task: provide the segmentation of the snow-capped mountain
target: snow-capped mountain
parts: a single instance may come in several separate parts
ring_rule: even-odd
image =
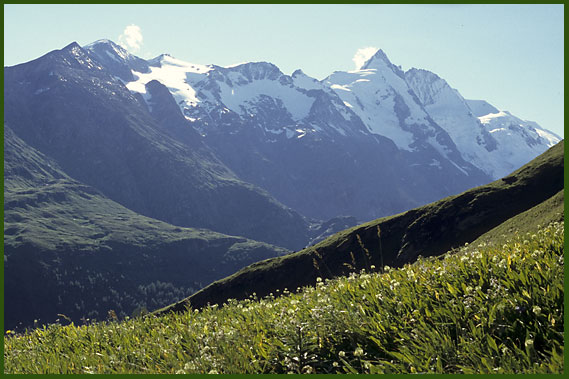
[[[325,83],[341,97],[345,105],[351,108],[360,118],[372,134],[385,136],[393,141],[399,149],[413,152],[417,152],[430,147],[435,149],[438,153],[467,175],[472,170],[471,166],[462,162],[461,156],[449,135],[438,125],[434,122],[406,81],[404,72],[389,61],[386,55],[381,49],[358,70],[347,72],[336,72],[325,79]]]
[[[243,123],[252,123],[270,137],[282,135],[288,138],[302,138],[308,133],[314,132],[313,128],[300,127],[301,121],[309,118],[314,104],[319,102],[319,97],[325,89],[323,85],[299,71],[290,76],[283,74],[275,65],[265,62],[253,62],[227,67],[191,64],[164,54],[149,61],[150,66],[148,72],[131,71],[136,80],[125,83],[128,89],[143,96],[150,106],[152,102],[144,86],[150,81],[157,80],[167,87],[178,104],[184,115],[191,122],[200,121],[193,126],[205,134],[220,128],[234,128]],[[332,128],[344,135],[353,130],[339,128],[333,124],[322,124],[327,128]],[[351,112],[341,109],[345,118],[349,118]]]
[[[84,47],[88,54],[93,57],[102,64],[117,77],[128,82],[135,80],[131,71],[142,72],[148,72],[148,62],[129,53],[125,49],[109,40],[102,39],[85,46]]]
[[[499,111],[486,102],[465,100],[458,91],[450,87],[446,81],[435,74],[426,70],[412,69],[405,73],[406,79],[426,110],[435,122],[448,132],[465,160],[471,162],[493,178],[497,179],[507,175],[527,162],[528,157],[535,157],[560,141],[558,136],[539,127],[536,123],[523,121],[513,116],[508,112]]]
[[[128,90],[118,73],[135,60],[115,45],[108,42],[101,42],[84,49],[74,43],[29,62],[4,69],[4,121],[20,139],[59,164],[68,176],[98,190],[110,199],[140,214],[179,226],[203,228],[271,242],[293,248],[302,248],[308,240],[308,225],[301,215],[280,203],[264,190],[241,180],[226,166],[204,142],[198,132],[192,129],[167,89],[155,80],[146,86],[153,95],[154,108],[151,113],[141,96]],[[92,51],[104,52],[102,59]]]
[[[560,138],[536,125],[516,119],[485,102],[466,100],[437,75],[424,70],[413,69],[405,72],[391,62],[381,49],[359,69],[347,72],[335,72],[320,82],[298,70],[289,76],[268,62],[250,62],[226,67],[188,63],[165,54],[143,62],[109,41],[102,40],[84,47],[144,103],[156,120],[180,139],[185,129],[197,131],[220,159],[240,178],[265,189],[283,203],[309,217],[325,219],[343,215],[352,215],[365,220],[404,210],[497,179],[516,169],[554,144]],[[174,102],[185,119],[176,118],[176,122],[164,122]]]

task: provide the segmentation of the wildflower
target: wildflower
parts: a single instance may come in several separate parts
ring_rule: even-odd
[[[502,259],[499,263],[498,265],[501,269],[505,269],[507,265],[506,263],[506,259]]]
[[[87,374],[93,374],[95,373],[94,369],[88,366],[84,366],[86,367],[83,367],[83,372]]]
[[[343,357],[341,358],[345,357],[345,352],[343,351],[341,351],[338,353],[339,357]]]
[[[358,357],[363,355],[363,350],[362,348],[358,346],[355,350],[354,352],[354,356]]]
[[[334,361],[332,365],[334,366],[332,367],[339,367],[339,366],[338,362]]]
[[[313,368],[311,366],[307,365],[302,368],[302,373],[306,374],[310,374],[313,373]]]
[[[534,340],[532,339],[527,339],[525,342],[525,347],[532,347],[534,344]]]
[[[538,306],[533,306],[532,310],[534,314],[536,314],[538,317],[541,313],[542,309]]]
[[[192,362],[188,362],[186,363],[185,364],[183,370],[186,371],[190,370],[194,370],[196,369],[196,365]]]

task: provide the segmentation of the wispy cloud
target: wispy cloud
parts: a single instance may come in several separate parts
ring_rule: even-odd
[[[119,44],[129,51],[134,52],[139,51],[141,47],[143,42],[143,38],[141,29],[138,25],[131,24],[124,29],[123,33],[119,36],[118,40]]]
[[[366,61],[374,55],[379,49],[375,47],[364,47],[357,50],[352,60],[354,61],[356,68],[356,70],[358,70],[364,65]]]

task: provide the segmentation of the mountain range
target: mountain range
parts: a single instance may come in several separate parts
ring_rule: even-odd
[[[534,123],[524,121],[481,100],[467,100],[434,73],[414,69],[404,72],[380,50],[357,71],[333,73],[322,81],[310,77],[299,70],[288,76],[271,63],[253,62],[227,67],[186,63],[165,54],[149,60],[138,58],[107,39],[81,47],[76,42],[29,62],[4,69],[4,171],[5,327],[26,326],[37,319],[51,323],[58,313],[76,319],[81,316],[101,319],[110,308],[126,316],[138,308],[157,308],[189,294],[256,261],[287,254],[364,221],[399,213],[501,178],[556,144],[561,138]]]
[[[466,100],[437,75],[425,70],[412,69],[405,72],[390,62],[381,49],[358,70],[349,72],[335,72],[320,82],[298,70],[290,76],[283,73],[275,65],[265,62],[253,62],[227,67],[186,63],[165,54],[144,63],[110,41],[102,40],[85,47],[100,61],[123,68],[115,73],[130,90],[144,100],[151,114],[161,120],[171,96],[188,123],[202,135],[204,142],[214,150],[218,157],[242,179],[265,189],[277,199],[305,216],[318,219],[327,219],[340,215],[350,215],[364,221],[406,210],[502,177],[512,172],[559,141],[559,137],[533,123],[523,121],[484,102]],[[157,91],[161,83],[168,91]]]

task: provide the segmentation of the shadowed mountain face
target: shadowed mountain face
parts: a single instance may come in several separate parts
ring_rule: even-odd
[[[136,214],[104,196],[100,191],[74,180],[62,171],[58,164],[22,141],[6,124],[4,130],[4,283],[5,329],[32,326],[35,320],[42,322],[54,322],[58,314],[63,314],[77,322],[82,318],[106,319],[108,310],[114,310],[119,317],[133,314],[136,309],[160,307],[187,296],[211,282],[226,276],[253,262],[287,253],[285,249],[239,237],[229,236],[201,229],[179,227]]]
[[[561,142],[528,164],[503,179],[401,214],[376,220],[338,233],[316,245],[287,256],[268,260],[254,264],[223,280],[216,282],[183,301],[172,305],[161,311],[182,311],[188,306],[201,307],[209,303],[222,303],[230,298],[243,299],[255,292],[259,297],[287,288],[294,291],[297,287],[314,284],[317,277],[328,278],[344,275],[374,265],[379,269],[383,265],[398,267],[415,261],[418,256],[436,256],[474,240],[509,220],[519,217],[517,222],[541,222],[556,221],[563,216],[562,198],[563,194],[564,142]],[[549,213],[543,209],[549,206],[555,206],[555,210]]]
[[[109,198],[141,214],[181,226],[202,227],[226,233],[254,238],[292,248],[303,247],[308,239],[306,234],[307,226],[302,217],[273,199],[268,193],[240,180],[200,140],[199,134],[189,128],[180,132],[175,115],[157,122],[148,112],[146,107],[103,67],[75,43],[61,50],[52,52],[34,61],[5,69],[5,120],[22,140],[55,160],[65,172],[75,179],[96,188]],[[181,141],[174,139],[175,134]]]

